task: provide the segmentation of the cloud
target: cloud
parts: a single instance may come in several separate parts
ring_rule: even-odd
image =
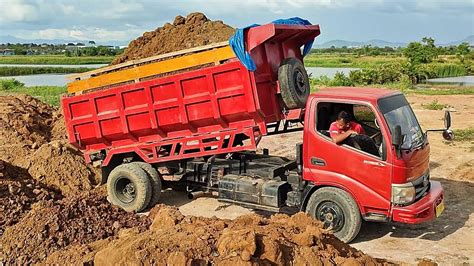
[[[121,40],[126,42],[173,19],[177,15],[185,15],[191,12],[202,11],[212,19],[224,20],[228,24],[237,27],[241,27],[254,23],[264,23],[280,18],[298,16],[308,19],[314,23],[323,23],[323,38],[334,36],[338,38],[348,35],[363,38],[376,38],[378,33],[388,34],[387,28],[395,30],[402,36],[417,36],[442,24],[446,31],[438,33],[448,36],[473,34],[473,22],[474,5],[472,0],[306,0],[184,0],[83,0],[79,1],[63,0],[0,0],[3,6],[8,6],[8,12],[0,12],[0,22],[1,34],[32,39],[41,36],[55,38],[84,38],[98,40]]]
[[[43,39],[50,40],[59,39],[75,41],[93,40],[101,42],[105,42],[118,41],[128,40],[132,36],[136,36],[141,35],[143,31],[141,29],[137,29],[129,28],[121,30],[109,30],[102,28],[75,28],[71,29],[55,28],[49,28],[36,31],[23,31],[16,33],[16,37],[24,39]]]
[[[36,21],[40,17],[37,11],[39,9],[34,4],[23,2],[25,1],[6,0],[2,0],[2,10],[0,13],[0,23],[23,22],[29,22]]]

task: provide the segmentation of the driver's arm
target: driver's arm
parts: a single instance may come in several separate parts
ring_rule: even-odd
[[[356,134],[358,133],[352,130],[349,130],[343,133],[335,133],[331,132],[331,137],[334,143],[338,144],[342,142],[352,134],[356,133]]]

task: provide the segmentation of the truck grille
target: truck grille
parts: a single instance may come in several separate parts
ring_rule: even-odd
[[[430,184],[429,180],[430,176],[429,170],[426,172],[416,180],[412,181],[413,186],[414,185],[416,193],[415,200],[416,201],[420,199],[428,192],[430,188]]]

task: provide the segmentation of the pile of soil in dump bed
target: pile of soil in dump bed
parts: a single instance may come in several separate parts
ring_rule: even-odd
[[[163,26],[156,29],[150,32],[146,32],[140,37],[130,43],[124,53],[119,56],[111,63],[112,65],[162,54],[185,49],[226,41],[234,34],[235,29],[225,24],[221,21],[211,21],[203,13],[191,13],[185,18],[181,16],[177,16],[174,20],[173,24],[167,23]]]
[[[65,198],[59,201],[43,201],[34,205],[32,210],[17,224],[6,229],[0,241],[0,264],[12,265],[17,263],[21,265],[35,263],[45,259],[50,253],[74,244],[83,244],[106,238],[114,235],[122,228],[134,227],[139,231],[144,230],[149,227],[150,222],[147,217],[139,217],[135,214],[126,212],[108,203],[103,191],[94,191],[77,196]]]
[[[28,95],[19,95],[9,96],[0,96],[0,159],[22,169],[26,170],[36,180],[45,185],[57,189],[67,196],[92,189],[99,181],[100,175],[98,170],[85,164],[83,156],[76,148],[68,144],[63,118],[59,110]]]
[[[29,177],[22,168],[15,167],[10,164],[0,160],[0,237],[2,236],[6,227],[16,224],[31,208],[32,204],[41,200],[58,199],[60,198],[60,194],[49,188],[40,185]]]
[[[153,221],[149,229],[141,232],[135,229],[122,230],[116,239],[89,244],[72,246],[67,249],[52,254],[44,263],[49,264],[64,263],[68,264],[121,265],[135,264],[156,265],[253,265],[257,264],[298,265],[324,265],[328,264],[347,265],[372,265],[386,263],[381,260],[375,259],[341,242],[330,233],[322,228],[320,223],[314,220],[304,213],[299,213],[290,217],[281,213],[268,218],[257,215],[249,215],[240,217],[235,220],[226,220],[211,218],[184,216],[175,208],[158,205],[151,210],[150,217]]]

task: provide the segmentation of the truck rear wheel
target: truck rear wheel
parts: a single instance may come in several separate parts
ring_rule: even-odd
[[[280,87],[282,99],[287,109],[304,108],[308,97],[310,92],[310,86],[308,76],[303,64],[301,61],[295,58],[288,58],[283,61],[278,70],[278,79]]]
[[[162,187],[161,179],[159,174],[157,170],[151,165],[149,163],[143,162],[133,162],[130,164],[135,164],[137,165],[147,173],[149,179],[152,186],[152,193],[150,201],[148,205],[148,208],[155,206],[158,202],[160,198]]]
[[[107,191],[108,195],[107,199],[113,204],[118,206],[128,212],[137,212],[141,211],[147,207],[150,201],[152,194],[152,188],[151,183],[147,174],[139,165],[131,163],[120,165],[113,169],[110,174],[107,181]]]
[[[362,222],[358,206],[350,194],[343,190],[332,187],[324,187],[315,191],[311,196],[306,207],[306,212],[314,218],[323,222],[325,228],[329,228],[333,230],[334,235],[344,242],[347,243],[353,240],[357,235],[359,233]]]

